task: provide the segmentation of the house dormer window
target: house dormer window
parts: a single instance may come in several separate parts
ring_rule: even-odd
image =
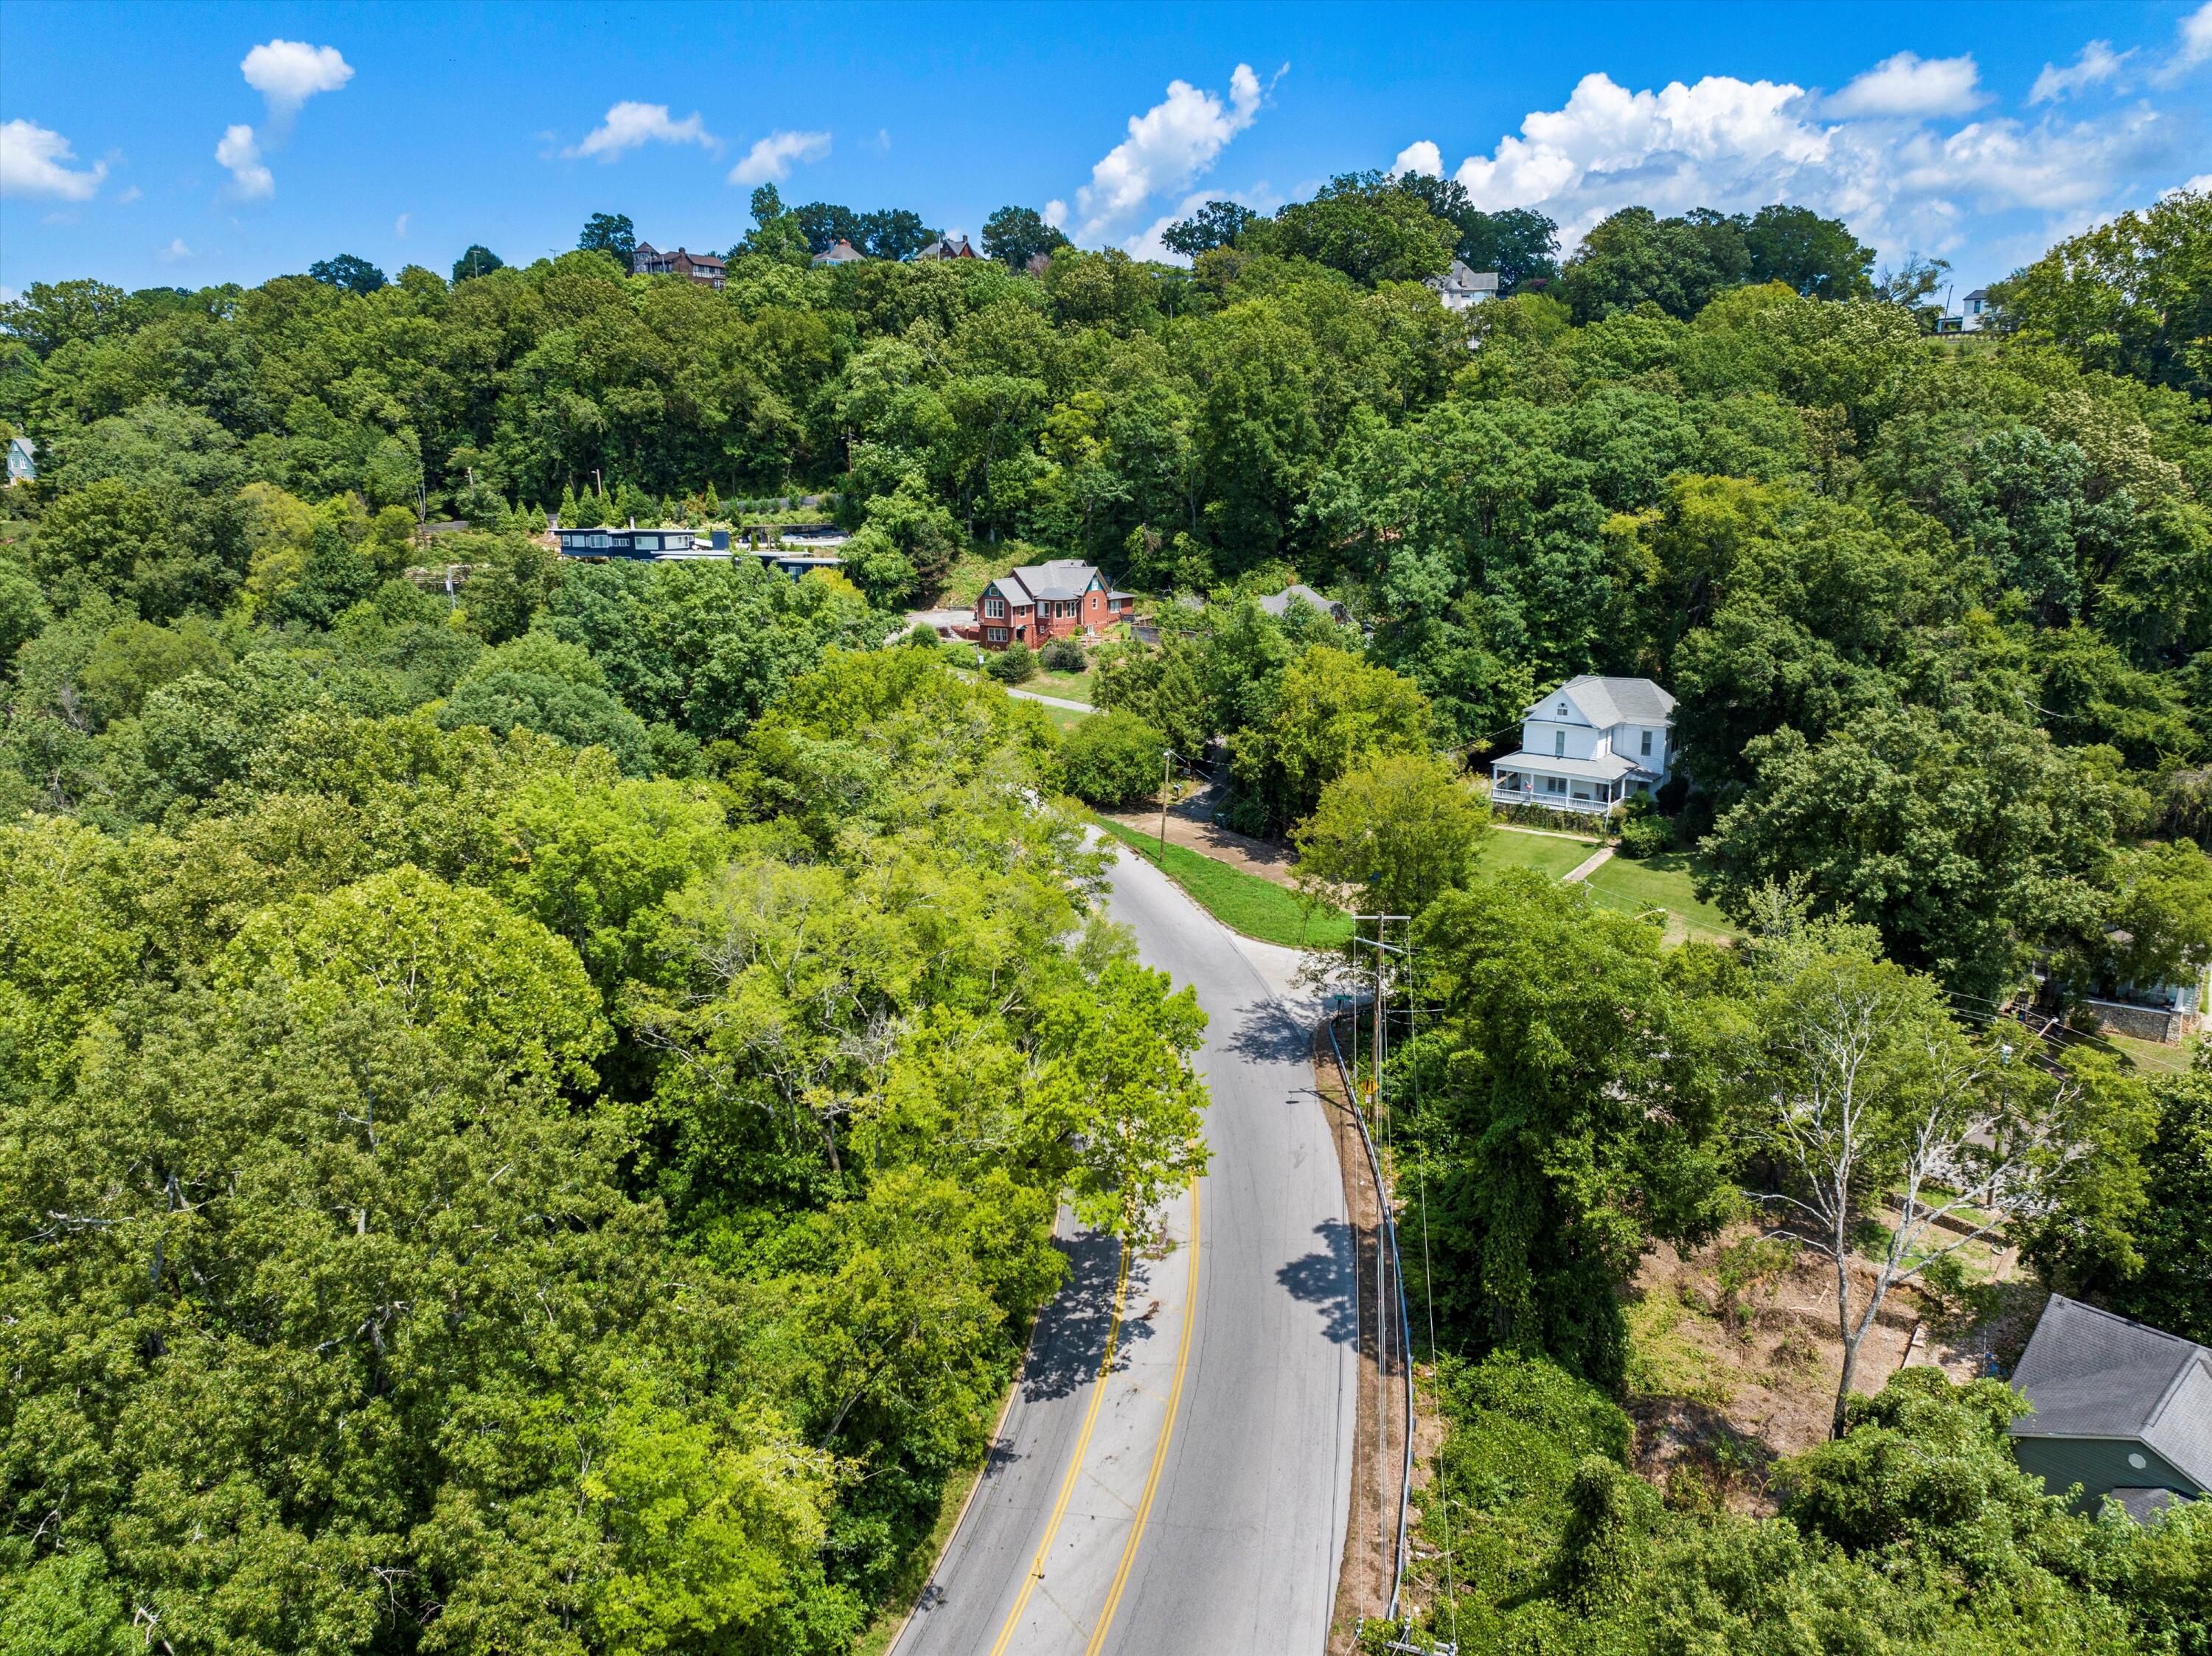
[[[1563,719],[1568,716],[1569,711],[1569,704],[1563,700],[1558,706],[1558,715]]]

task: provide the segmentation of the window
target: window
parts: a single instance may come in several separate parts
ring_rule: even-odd
[[[1565,756],[1565,739],[1564,731],[1555,731],[1554,735],[1554,756]]]
[[[1556,777],[1547,777],[1544,779],[1545,792],[1554,794],[1565,794],[1568,789],[1565,779]]]
[[[995,596],[986,598],[984,608],[986,616],[993,617],[1003,617],[1006,612],[1006,605],[1003,598]]]
[[[1558,713],[1560,718],[1565,719],[1569,715],[1569,704],[1563,700],[1558,706]]]
[[[1004,642],[1007,637],[1007,629],[1003,627],[991,627],[987,629],[987,637],[991,642]]]
[[[1641,755],[1648,757],[1652,753],[1652,732],[1647,730],[1641,732]]]

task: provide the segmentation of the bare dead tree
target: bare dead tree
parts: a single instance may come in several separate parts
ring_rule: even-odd
[[[1836,1324],[1844,1350],[1831,1433],[1840,1437],[1860,1352],[1891,1290],[2004,1224],[2046,1211],[2057,1180],[2089,1148],[2079,1112],[2084,1089],[2070,1077],[2033,1056],[2027,1039],[1973,1038],[1952,1018],[1934,984],[1852,947],[1831,951],[1815,945],[1801,949],[1778,975],[1766,1009],[1767,1040],[1760,1077],[1764,1148],[1794,1176],[1794,1187],[1760,1198],[1788,1216],[1790,1231],[1834,1267]],[[1886,1242],[1868,1252],[1860,1247],[1866,1225],[1883,1209],[1894,1209]],[[1872,1287],[1855,1295],[1851,1266],[1856,1257],[1872,1268]]]

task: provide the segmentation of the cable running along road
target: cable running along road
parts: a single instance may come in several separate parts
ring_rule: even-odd
[[[983,1477],[895,1652],[898,1656],[1220,1656],[1221,1652],[1320,1656],[1327,1638],[1348,1503],[1358,1369],[1354,1254],[1331,1131],[1315,1088],[1304,1016],[1279,999],[1255,960],[1277,967],[1212,919],[1148,864],[1118,852],[1110,910],[1134,931],[1142,961],[1193,986],[1210,1021],[1198,1062],[1209,1084],[1209,1172],[1163,1208],[1167,1247],[1132,1250],[1124,1282],[1115,1240],[1064,1226],[1069,1281],[1042,1316]]]

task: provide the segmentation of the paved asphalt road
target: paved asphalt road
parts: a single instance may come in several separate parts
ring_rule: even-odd
[[[1164,1214],[1170,1248],[1123,1263],[1115,1243],[1062,1224],[1070,1279],[1042,1318],[986,1473],[895,1656],[1318,1656],[1324,1646],[1346,1518],[1356,1405],[1356,1317],[1350,1237],[1334,1147],[1312,1082],[1303,1011],[1279,1000],[1255,962],[1263,954],[1221,927],[1148,864],[1121,852],[1115,867],[1112,912],[1134,930],[1144,961],[1194,986],[1211,1022],[1200,1061],[1210,1086],[1211,1171]]]

